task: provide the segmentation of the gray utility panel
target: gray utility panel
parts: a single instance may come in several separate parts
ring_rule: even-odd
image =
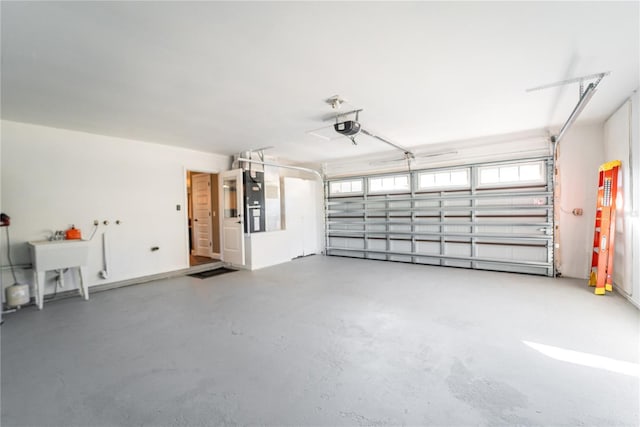
[[[488,163],[378,175],[372,175],[330,179],[326,183],[326,234],[327,254],[331,255],[489,270],[516,272],[554,276],[553,244],[553,195],[552,182],[553,160],[548,157]]]

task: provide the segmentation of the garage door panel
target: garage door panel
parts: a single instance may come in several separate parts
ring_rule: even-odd
[[[382,201],[383,202],[374,202],[372,201],[368,203],[368,209],[372,211],[379,210],[383,211],[387,208],[386,202]]]
[[[477,253],[480,258],[499,259],[503,259],[511,261],[531,261],[544,262],[546,259],[546,247],[540,247],[520,246],[510,245],[512,246],[498,244],[492,243],[494,244],[477,244]]]
[[[534,267],[518,265],[502,264],[495,264],[489,263],[477,262],[474,269],[484,270],[497,271],[519,273],[539,275],[546,275],[546,268],[538,267]]]
[[[328,194],[327,229],[327,255],[351,253],[355,256],[415,263],[549,275],[553,275],[553,212],[550,174],[553,169],[550,157],[451,168],[449,172],[445,169],[415,171],[410,173],[411,191],[407,192],[407,173],[357,178],[386,183],[389,194],[361,194],[346,198]],[[515,182],[519,171],[530,176],[531,170],[540,170],[542,175],[534,177],[534,181]],[[501,180],[504,172],[505,182],[481,182],[484,178]],[[393,189],[394,181],[404,185]],[[480,171],[489,172],[481,177]]]
[[[454,199],[450,200],[443,200],[440,204],[441,206],[448,207],[463,207],[471,208],[473,204],[470,200],[466,199]]]
[[[390,232],[405,232],[409,233],[412,232],[411,225],[407,224],[408,225],[404,225],[394,224],[395,225],[391,225],[388,227]]]
[[[336,256],[348,257],[355,258],[365,258],[365,252],[352,251],[348,251],[340,249],[335,249],[334,251],[333,249],[331,255]]]
[[[447,260],[445,259],[442,264],[444,266],[452,267],[465,268],[472,268],[471,262],[467,261],[451,260]]]
[[[472,247],[470,243],[445,243],[444,247],[446,256],[447,255],[470,257],[472,256]]]
[[[439,232],[440,230],[440,226],[438,225],[416,225],[414,230],[418,233],[430,233]]]
[[[441,259],[437,258],[419,257],[414,257],[414,262],[418,264],[435,265],[441,265]]]
[[[412,250],[412,243],[411,241],[403,240],[390,240],[389,242],[390,250],[393,252],[401,252],[410,253]]]
[[[352,231],[364,231],[365,229],[365,223],[359,224],[352,223],[347,226],[345,230]]]
[[[370,239],[368,242],[368,249],[375,251],[386,251],[387,245],[387,244],[386,240],[378,239]]]
[[[411,263],[412,261],[412,257],[410,256],[390,255],[388,260],[391,261],[400,262],[404,262]]]
[[[373,223],[375,224],[368,224],[367,226],[367,230],[374,232],[376,231],[385,232],[387,228],[387,225],[383,224],[377,224]]]
[[[330,245],[334,247],[340,248],[351,249],[364,249],[364,240],[356,238],[330,238]]]
[[[439,255],[441,251],[441,246],[440,242],[430,242],[420,241],[416,243],[416,253],[422,255]]]
[[[422,196],[418,195],[414,201],[415,207],[428,209],[435,208],[439,207],[441,202],[436,195]],[[422,199],[419,197],[425,197]]]
[[[389,209],[393,209],[395,210],[397,209],[406,210],[411,208],[411,202],[409,201],[389,201],[388,204]]]
[[[446,225],[448,226],[444,226],[444,232],[447,233],[472,233],[473,229],[471,226],[467,225]]]

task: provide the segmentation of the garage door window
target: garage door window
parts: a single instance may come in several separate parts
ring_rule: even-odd
[[[469,188],[469,169],[457,169],[455,170],[449,170],[433,172],[428,172],[420,173],[418,186],[420,190],[438,190],[456,188]]]
[[[478,168],[480,186],[511,185],[537,183],[545,183],[545,171],[543,162],[531,162],[528,163],[504,165],[488,166]]]
[[[363,179],[354,179],[348,180],[334,181],[330,183],[329,193],[332,195],[359,194],[363,192]]]
[[[409,177],[406,173],[402,175],[398,175],[379,177],[375,177],[369,178],[369,193],[383,193],[407,191],[410,191]]]

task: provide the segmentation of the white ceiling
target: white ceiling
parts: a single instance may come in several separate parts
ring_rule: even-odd
[[[346,139],[325,141],[304,133],[326,124],[320,120],[332,110],[323,100],[337,93],[349,99],[351,106],[365,108],[360,118],[363,125],[405,147],[562,125],[578,99],[578,85],[526,94],[526,88],[586,74],[609,71],[580,120],[604,120],[639,85],[640,17],[639,2],[530,2],[319,3],[119,2],[1,2],[2,23],[2,118],[229,154],[264,146],[275,146],[268,154],[296,161],[309,162],[389,150],[388,146],[371,139],[354,146]]]

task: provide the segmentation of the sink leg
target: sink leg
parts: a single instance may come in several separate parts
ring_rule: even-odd
[[[84,282],[82,273],[81,268],[82,267],[78,267],[78,271],[80,279],[80,284],[79,282],[78,290],[82,298],[83,297],[84,299],[85,294],[84,290],[84,286],[83,282]]]
[[[80,277],[81,281],[80,286],[80,292],[84,299],[87,300],[89,299],[88,283],[87,278],[87,267],[82,266],[78,269],[80,269]]]
[[[58,274],[58,278],[56,284],[56,286],[60,285],[59,286],[61,289],[64,288],[64,271],[63,269],[59,269],[58,271],[57,269]]]
[[[33,269],[32,273],[32,277],[34,292],[34,297],[36,305],[37,306],[39,307],[39,294],[38,277],[37,273],[35,269]]]
[[[37,270],[34,274],[35,278],[36,290],[36,302],[39,310],[43,309],[44,298],[45,282],[45,278],[46,272],[37,272]]]

